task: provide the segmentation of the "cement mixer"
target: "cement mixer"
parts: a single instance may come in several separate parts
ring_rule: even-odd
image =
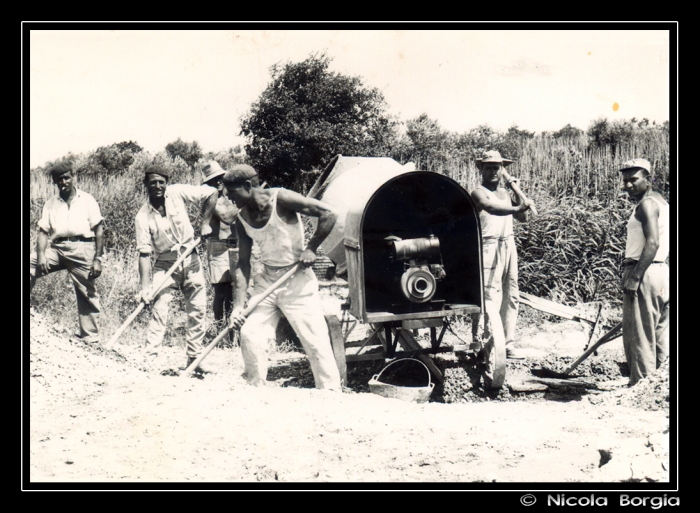
[[[443,376],[425,354],[454,350],[440,345],[450,316],[480,313],[483,307],[483,295],[480,224],[477,211],[468,192],[452,179],[437,173],[416,170],[413,165],[402,165],[390,158],[346,157],[338,155],[329,163],[307,195],[329,204],[337,214],[336,226],[321,246],[322,251],[336,264],[336,274],[348,281],[348,304],[343,306],[356,319],[373,327],[373,333],[361,346],[382,345],[384,352],[377,354],[346,354],[345,361],[399,357],[396,348],[399,343],[410,355],[419,355],[440,382]],[[422,348],[413,336],[414,330],[430,327],[432,348]]]

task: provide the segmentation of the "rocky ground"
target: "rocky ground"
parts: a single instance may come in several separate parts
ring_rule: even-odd
[[[543,367],[562,372],[583,351],[589,336],[578,322],[545,322],[522,328],[518,344],[529,358],[508,361],[506,385],[498,394],[482,389],[476,357],[467,352],[440,354],[433,361],[445,373],[444,383],[437,383],[428,403],[421,404],[382,397],[369,391],[368,380],[384,366],[383,360],[349,364],[346,394],[315,391],[307,359],[291,343],[272,353],[268,387],[252,388],[241,379],[242,361],[238,347],[215,349],[207,359],[218,373],[192,377],[177,376],[186,356],[177,339],[154,355],[143,351],[136,341],[125,340],[112,351],[82,343],[58,325],[51,325],[38,313],[30,316],[30,330],[24,356],[29,359],[29,474],[32,482],[170,482],[289,483],[377,483],[668,482],[670,466],[669,417],[670,405],[668,365],[634,387],[626,387],[626,368],[620,338],[603,346],[574,371],[573,386],[538,383],[532,371]],[[448,333],[443,344],[461,343],[454,334]],[[465,325],[455,326],[455,334],[466,338]],[[324,307],[335,308],[331,295]]]

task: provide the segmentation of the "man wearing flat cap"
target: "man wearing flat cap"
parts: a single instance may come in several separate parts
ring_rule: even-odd
[[[171,275],[157,296],[153,297],[151,291],[151,259],[153,258],[153,283],[158,283],[179,257],[185,246],[194,241],[194,231],[189,218],[187,204],[203,207],[202,233],[209,232],[209,219],[216,205],[217,192],[210,187],[181,184],[168,185],[170,170],[158,165],[150,165],[145,170],[144,184],[147,188],[148,200],[138,212],[135,221],[137,249],[139,253],[139,269],[141,288],[141,299],[147,304],[152,303],[152,316],[147,329],[147,345],[155,347],[161,344],[165,334],[170,302],[175,289],[179,288],[183,293],[188,318],[187,327],[187,368],[200,354],[205,333],[206,297],[206,286],[200,258],[196,251],[190,253]],[[201,364],[199,370],[204,372],[211,371]]]
[[[30,256],[30,292],[33,288],[37,278],[59,270],[67,270],[73,283],[76,294],[81,340],[91,343],[99,342],[98,324],[100,311],[100,305],[95,282],[102,272],[103,226],[99,205],[91,195],[75,187],[75,174],[70,163],[66,161],[57,164],[49,169],[53,182],[59,188],[59,193],[44,204],[41,218],[38,223],[37,247],[36,252]]]
[[[231,313],[233,296],[232,281],[232,274],[237,264],[238,258],[237,237],[235,220],[239,210],[231,200],[227,197],[223,183],[223,177],[226,172],[216,161],[211,161],[203,167],[204,184],[217,189],[217,202],[209,224],[211,231],[207,236],[207,251],[210,281],[214,290],[213,307],[214,317],[217,322],[224,322],[225,316]],[[235,332],[231,331],[231,338]]]
[[[669,251],[669,206],[661,194],[653,190],[650,176],[651,166],[648,160],[637,158],[625,162],[620,170],[623,182],[623,190],[637,203],[627,223],[627,235],[622,283],[623,294],[623,343],[630,372],[629,385],[633,385],[656,369],[667,359],[669,350],[668,328],[669,308],[669,271],[666,261]]]
[[[521,193],[519,187],[515,187],[517,180],[506,174],[505,167],[511,164],[512,160],[502,158],[498,151],[491,150],[475,161],[481,174],[482,184],[470,194],[479,212],[482,237],[482,248],[484,279],[484,315],[476,314],[471,318],[475,345],[482,347],[487,369],[484,375],[485,387],[498,388],[502,386],[505,375],[494,375],[497,370],[494,362],[496,358],[522,358],[513,346],[519,302],[517,255],[513,231],[513,216],[520,221],[527,221],[527,211],[534,204]],[[513,193],[499,186],[502,178]],[[502,360],[501,369],[505,368]]]
[[[317,280],[310,266],[314,263],[318,247],[332,230],[337,217],[327,204],[283,188],[262,188],[255,168],[239,163],[224,175],[224,184],[230,197],[240,209],[237,225],[239,245],[239,260],[234,275],[235,283],[234,304],[229,323],[230,328],[241,329],[241,346],[245,367],[245,378],[250,385],[257,386],[266,384],[268,364],[267,349],[270,341],[275,339],[275,330],[281,317],[285,316],[300,339],[310,363],[316,388],[341,391],[340,375],[333,353],[326,322],[323,315]],[[250,256],[253,242],[258,246],[264,271],[255,276],[253,295],[260,294],[281,277],[299,261],[302,265],[290,279],[264,299],[246,318],[242,314],[251,272]],[[305,246],[301,214],[319,218],[316,231]]]

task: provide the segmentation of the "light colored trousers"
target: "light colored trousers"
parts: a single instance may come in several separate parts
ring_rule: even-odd
[[[489,362],[493,349],[497,344],[503,348],[506,343],[514,340],[519,304],[517,257],[515,241],[513,236],[502,238],[483,239],[482,250],[484,277],[484,315],[478,314],[472,314],[472,331],[475,350],[483,347],[485,362]]]
[[[271,341],[275,341],[276,328],[280,318],[284,315],[300,339],[311,366],[316,388],[339,390],[341,386],[339,372],[336,364],[318,291],[318,282],[311,268],[301,268],[291,278],[260,303],[248,316],[241,330],[241,346],[245,367],[245,375],[248,382],[255,385],[263,384],[266,379],[268,367],[268,348]],[[276,272],[266,267],[263,272],[255,276],[253,296],[261,293],[283,275],[289,268],[283,268]]]
[[[99,340],[98,326],[100,311],[99,297],[96,291],[95,280],[89,276],[90,271],[95,255],[95,242],[70,241],[54,243],[47,248],[45,253],[48,266],[48,272],[52,273],[63,269],[67,270],[73,283],[76,295],[80,330],[80,336],[87,341],[95,341]],[[36,270],[37,254],[33,252],[30,256],[30,290],[32,289],[37,278],[43,276]]]
[[[147,329],[147,343],[158,347],[162,342],[166,331],[169,309],[169,305],[175,290],[179,288],[183,293],[187,315],[187,357],[197,357],[201,352],[203,339],[205,335],[206,295],[206,285],[201,262],[198,254],[194,253],[187,257],[168,278],[165,285],[153,301],[151,308],[152,316]],[[153,279],[152,283],[157,286],[161,281],[163,276],[173,265],[174,261],[158,259],[154,264]]]
[[[630,384],[632,385],[658,368],[667,359],[669,352],[669,336],[668,332],[669,306],[669,267],[664,263],[653,263],[648,268],[642,280],[636,298],[625,294],[623,298],[623,343],[630,374]],[[623,279],[632,271],[633,266],[626,266],[623,275]]]

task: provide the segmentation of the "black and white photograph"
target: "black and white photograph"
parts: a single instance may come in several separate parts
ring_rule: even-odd
[[[386,24],[23,22],[22,27],[22,266],[31,276],[22,286],[22,488],[90,490],[450,490],[503,492],[504,506],[622,505],[658,508],[678,505],[678,370],[676,244],[677,23],[436,23]]]

